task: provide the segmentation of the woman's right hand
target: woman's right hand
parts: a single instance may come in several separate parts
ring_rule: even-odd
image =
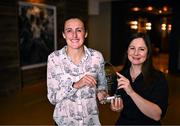
[[[124,107],[122,98],[118,97],[116,97],[116,98],[111,100],[111,110],[114,111],[120,112],[123,108]]]
[[[130,82],[126,77],[121,74],[117,72],[118,73],[116,73],[119,78],[117,79],[118,85],[118,89],[124,89],[125,92],[129,95],[133,93],[134,93],[134,91],[132,87],[131,86]]]

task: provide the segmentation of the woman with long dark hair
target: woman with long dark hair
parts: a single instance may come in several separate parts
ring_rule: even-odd
[[[117,74],[118,78],[117,81],[118,95],[121,95],[121,98],[117,98],[111,101],[111,110],[120,112],[120,115],[115,125],[131,125],[131,124],[135,125],[139,124],[150,125],[161,125],[160,120],[165,114],[167,110],[168,104],[168,86],[167,81],[163,73],[155,69],[152,62],[152,54],[151,43],[149,38],[147,34],[141,33],[136,33],[131,36],[128,42],[127,51],[125,57],[125,62],[122,70]]]

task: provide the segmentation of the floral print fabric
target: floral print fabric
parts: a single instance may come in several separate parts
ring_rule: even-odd
[[[53,115],[55,121],[58,125],[69,126],[78,126],[82,125],[85,126],[96,125],[100,125],[98,114],[99,114],[96,99],[96,94],[98,90],[107,90],[107,83],[105,75],[104,66],[104,61],[103,57],[101,53],[95,50],[88,48],[84,45],[85,55],[81,61],[78,65],[73,64],[73,63],[66,53],[67,46],[65,46],[60,50],[58,50],[52,53],[48,56],[47,75],[47,87],[48,93],[47,95],[50,102],[54,105],[55,105],[55,109]],[[88,87],[86,86],[79,89],[74,88],[72,87],[73,83],[79,81],[85,74],[89,74],[95,77],[96,77],[97,81],[98,82],[97,87]]]

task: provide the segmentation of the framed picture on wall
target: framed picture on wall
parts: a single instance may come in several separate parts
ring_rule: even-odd
[[[57,34],[56,27],[56,7],[54,6],[42,4],[25,2],[19,2],[18,5],[18,17],[19,37],[19,41],[21,65],[23,70],[38,67],[45,66],[47,62],[47,58],[49,54],[55,50],[56,50],[57,46],[57,39],[56,32]]]

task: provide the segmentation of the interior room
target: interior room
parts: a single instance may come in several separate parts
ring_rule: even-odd
[[[88,37],[86,41],[86,45],[99,51],[103,54],[105,62],[111,64],[117,71],[121,70],[125,51],[126,39],[131,33],[142,32],[147,33],[151,38],[153,50],[153,63],[155,67],[164,73],[168,82],[169,92],[169,103],[166,115],[161,121],[163,125],[180,125],[180,108],[179,110],[180,103],[179,99],[180,95],[180,37],[180,9],[175,1],[167,0],[141,0],[143,1],[135,0],[60,0],[0,0],[0,15],[2,16],[0,22],[0,59],[0,81],[0,125],[54,125],[53,116],[53,112],[54,106],[50,104],[47,98],[47,57],[52,51],[61,49],[66,44],[62,36],[63,24],[63,19],[70,16],[80,16],[86,20],[86,24],[88,27]],[[99,115],[102,125],[114,125],[119,115],[119,114],[110,110],[110,103],[103,105],[99,104]],[[32,32],[33,26],[37,17],[44,21],[43,24],[42,35],[39,39],[38,33]],[[30,20],[31,26],[27,23],[26,20]],[[33,44],[33,43],[42,42],[39,44]]]

